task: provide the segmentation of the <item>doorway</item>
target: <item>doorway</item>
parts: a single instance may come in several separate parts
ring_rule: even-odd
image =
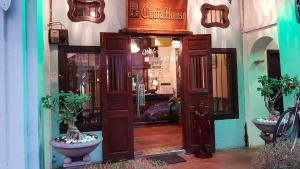
[[[181,104],[180,100],[181,92],[180,94],[179,71],[179,59],[180,38],[172,36],[136,36],[131,38],[132,73],[133,113],[134,148],[135,156],[139,156],[157,154],[172,151],[183,150],[183,136],[182,122],[180,108]]]
[[[101,71],[102,75],[101,82],[102,121],[103,137],[103,152],[104,161],[115,161],[134,158],[135,147],[138,147],[134,143],[134,128],[142,130],[136,133],[136,137],[141,132],[146,140],[148,135],[152,139],[151,132],[165,132],[174,131],[176,134],[169,136],[163,134],[166,139],[182,141],[177,144],[188,153],[195,153],[202,145],[198,144],[200,139],[210,145],[213,151],[215,147],[214,138],[214,126],[212,106],[212,65],[210,52],[211,46],[211,35],[181,35],[175,38],[181,40],[181,44],[174,55],[178,54],[177,62],[162,63],[155,55],[161,50],[173,50],[170,44],[164,48],[160,49],[153,44],[153,36],[146,40],[149,36],[132,36],[128,34],[114,33],[101,33]],[[170,96],[178,96],[178,93],[181,99],[181,107],[178,115],[169,111],[168,103]],[[204,116],[210,122],[202,129],[209,130],[210,135],[200,136],[196,121],[198,115]],[[150,109],[147,116],[140,116],[147,112],[147,108],[144,113],[141,107],[146,105],[152,101],[147,99],[147,93],[153,98],[158,97],[158,103],[154,103],[154,108]],[[175,65],[174,71],[170,71],[174,80],[170,80],[169,76],[164,77],[164,70],[151,70],[154,69],[160,69],[164,63],[166,67],[171,67]],[[141,51],[143,43],[150,45],[150,50]],[[147,55],[135,60],[135,53],[143,54],[143,51]],[[169,128],[169,122],[179,126],[173,130]],[[167,110],[173,115],[168,115],[168,112],[162,113],[156,109],[163,110]],[[162,57],[168,61],[175,57],[170,57]],[[154,125],[155,129],[148,127],[143,127],[147,125]],[[166,37],[157,37],[170,40],[170,36]],[[156,96],[161,93],[164,97]],[[134,127],[139,124],[142,128]],[[164,99],[165,103],[159,103]],[[161,75],[162,77],[152,75]]]
[[[280,79],[281,77],[281,70],[280,59],[280,55],[279,50],[267,50],[267,60],[268,76],[269,78],[273,78]],[[282,112],[284,111],[283,98],[282,96],[280,99],[276,101],[274,106],[275,110],[280,111],[278,112]]]

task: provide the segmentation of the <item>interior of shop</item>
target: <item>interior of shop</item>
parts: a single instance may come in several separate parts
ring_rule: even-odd
[[[132,76],[134,129],[134,148],[136,153],[138,154],[146,151],[150,153],[164,149],[178,149],[182,148],[182,132],[180,106],[179,69],[179,57],[180,39],[175,37],[142,36],[144,37],[133,37],[131,40],[132,64]]]

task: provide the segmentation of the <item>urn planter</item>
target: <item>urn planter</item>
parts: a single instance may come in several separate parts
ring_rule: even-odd
[[[57,151],[63,155],[64,155],[64,162],[63,167],[65,168],[79,166],[91,164],[91,159],[89,154],[96,149],[98,145],[102,142],[102,137],[100,138],[98,138],[95,140],[83,143],[69,143],[59,142],[55,139],[51,139],[50,143]]]
[[[272,142],[272,138],[276,125],[277,121],[268,121],[268,122],[257,119],[253,119],[252,121],[255,126],[261,131],[261,135],[260,136],[265,142],[267,144]]]

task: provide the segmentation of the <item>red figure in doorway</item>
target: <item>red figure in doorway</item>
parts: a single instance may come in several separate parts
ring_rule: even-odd
[[[196,110],[194,111],[195,115],[195,121],[194,126],[196,138],[199,145],[199,149],[195,154],[196,157],[203,158],[211,158],[212,156],[212,147],[210,143],[211,134],[212,134],[210,130],[210,121],[208,117],[208,113],[204,111],[204,104],[202,103],[196,107]]]

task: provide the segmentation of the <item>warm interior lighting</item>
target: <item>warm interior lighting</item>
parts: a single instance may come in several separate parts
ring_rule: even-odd
[[[180,48],[181,44],[180,40],[176,38],[173,38],[172,40],[172,44],[173,48],[178,49]]]
[[[152,85],[154,86],[158,86],[158,79],[157,81],[156,79],[152,81]]]
[[[134,40],[131,40],[131,53],[136,53],[140,51],[140,49]]]
[[[150,58],[148,57],[144,57],[144,62],[149,62],[150,60]]]
[[[91,18],[92,17],[96,17],[96,14],[94,10],[93,9],[90,13]]]

